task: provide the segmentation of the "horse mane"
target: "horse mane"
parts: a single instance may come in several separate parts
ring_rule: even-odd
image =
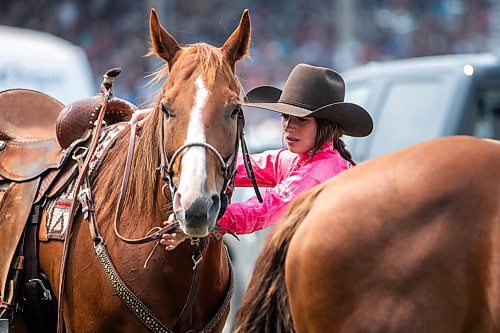
[[[124,207],[134,207],[127,212],[128,216],[131,220],[138,221],[150,220],[149,227],[153,221],[163,221],[171,209],[170,199],[162,199],[161,188],[162,182],[156,170],[160,164],[159,145],[159,136],[162,124],[158,121],[163,115],[159,107],[159,103],[164,89],[160,89],[150,106],[153,110],[145,120],[140,135],[136,139],[136,148]],[[126,128],[118,136],[113,148],[108,152],[98,173],[94,185],[98,184],[100,192],[95,198],[97,214],[104,218],[113,219],[120,192],[123,172],[125,168],[126,158],[129,144],[130,128]],[[193,55],[195,60],[194,64],[200,69],[208,85],[214,84],[217,73],[221,72],[229,78],[235,79],[241,94],[243,90],[238,77],[234,74],[228,61],[220,49],[205,43],[199,43],[185,46],[175,60],[176,64],[181,64],[185,59]],[[168,62],[154,74],[153,81],[159,82],[168,76]],[[165,139],[173,138],[173,133],[167,133]],[[132,232],[142,223],[135,223]],[[162,204],[158,206],[159,199],[163,200]]]
[[[308,213],[313,202],[325,187],[325,182],[297,197],[287,208],[283,216],[269,235],[256,261],[251,279],[241,305],[237,312],[234,333],[260,333],[264,332],[275,333],[286,333],[295,332],[290,310],[285,282],[285,261],[290,241],[303,220]]]
[[[125,210],[123,216],[127,215],[127,219],[137,221],[129,232],[133,232],[138,227],[145,224],[149,226],[155,221],[165,220],[167,211],[170,206],[165,201],[165,205],[158,206],[158,200],[161,192],[157,191],[162,179],[158,179],[156,169],[159,165],[159,140],[155,133],[160,133],[154,123],[159,116],[155,109],[144,124],[141,135],[136,138],[136,148],[123,209],[130,207],[134,208]],[[126,157],[129,145],[130,127],[126,127],[118,136],[114,145],[108,152],[103,161],[93,185],[95,193],[95,204],[98,220],[104,220],[113,221],[120,193],[123,173],[125,169]],[[149,221],[146,223],[139,223],[142,221]],[[140,233],[140,237],[145,236]]]

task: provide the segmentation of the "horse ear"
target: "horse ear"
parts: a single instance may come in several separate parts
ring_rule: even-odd
[[[172,67],[176,54],[182,49],[177,42],[163,27],[160,23],[158,16],[155,9],[152,9],[150,16],[150,32],[152,44],[152,48],[149,54],[154,54],[159,57],[163,59],[168,63],[170,68]]]
[[[226,52],[232,59],[235,62],[241,59],[248,54],[250,44],[251,30],[251,24],[248,9],[245,9],[240,20],[239,26],[235,30],[223,45],[222,50]]]

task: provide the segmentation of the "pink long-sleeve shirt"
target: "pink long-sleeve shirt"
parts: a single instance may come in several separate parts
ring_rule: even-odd
[[[219,221],[220,226],[228,229],[238,234],[247,234],[268,227],[276,222],[289,202],[299,194],[327,180],[352,166],[349,162],[343,159],[337,150],[333,146],[331,142],[327,142],[312,158],[307,154],[299,155],[286,150],[273,150],[251,155],[252,164],[257,183],[261,187],[267,187],[263,195],[263,204],[255,196],[244,202],[229,204],[224,215]],[[237,162],[237,172],[235,180],[235,187],[252,187],[251,181],[247,176],[241,154]]]

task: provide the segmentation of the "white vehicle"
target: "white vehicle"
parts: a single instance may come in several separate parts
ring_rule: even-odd
[[[342,73],[346,83],[346,100],[362,105],[370,112],[374,121],[374,129],[372,134],[366,138],[348,138],[348,146],[357,161],[364,161],[424,141],[444,136],[455,135],[470,135],[500,139],[500,59],[494,54],[488,53],[468,54],[434,56],[368,64]]]
[[[87,57],[83,49],[74,45],[69,42],[50,34],[37,31],[6,26],[0,26],[0,91],[15,88],[31,89],[43,92],[55,98],[64,104],[95,95],[99,87],[95,80]]]

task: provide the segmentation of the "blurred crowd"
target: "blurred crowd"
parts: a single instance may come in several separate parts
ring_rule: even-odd
[[[220,46],[237,25],[243,9],[249,7],[252,21],[252,37],[251,60],[246,60],[237,67],[246,89],[262,84],[281,85],[293,66],[301,62],[331,67],[340,71],[365,62],[438,54],[487,51],[489,47],[492,0],[272,0],[242,0],[238,1],[210,0],[183,1],[177,0],[138,1],[134,0],[1,0],[0,5],[0,24],[47,31],[82,47],[86,50],[97,79],[106,69],[118,66],[125,69],[116,91],[120,96],[139,104],[150,98],[152,87],[144,87],[149,80],[146,76],[156,70],[161,63],[154,59],[144,57],[149,47],[148,21],[150,8],[156,7],[164,26],[182,44],[204,41]]]

